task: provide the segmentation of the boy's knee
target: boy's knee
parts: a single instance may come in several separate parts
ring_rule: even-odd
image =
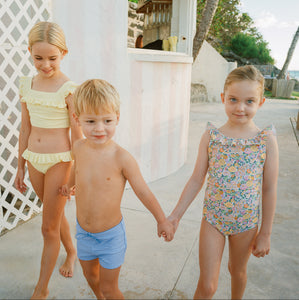
[[[94,281],[99,281],[99,274],[95,272],[94,272],[91,270],[87,270],[83,268],[83,274],[85,278],[89,281],[96,282]]]
[[[111,298],[114,294],[118,288],[114,285],[107,283],[101,283],[100,286],[102,292],[106,299],[107,298]]]

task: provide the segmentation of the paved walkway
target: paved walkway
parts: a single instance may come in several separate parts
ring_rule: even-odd
[[[128,244],[126,259],[121,271],[120,280],[120,287],[127,299],[192,299],[199,275],[198,260],[198,236],[202,210],[203,190],[196,198],[182,219],[174,240],[167,244],[155,236],[156,226],[153,218],[136,197],[131,189],[125,191],[122,208],[127,230]],[[280,153],[280,165],[277,209],[273,229],[271,254],[260,260],[252,256],[248,268],[248,282],[244,299],[299,299],[299,237],[298,233],[299,221],[299,150],[289,117],[297,117],[299,106],[297,101],[268,100],[256,117],[256,122],[261,128],[271,123],[276,126]],[[40,232],[41,216],[37,217],[0,237],[0,299],[25,299],[30,297],[38,277],[42,247],[42,237]],[[198,144],[207,121],[213,121],[216,126],[220,126],[226,119],[222,104],[200,104],[191,104],[188,158],[186,164],[174,174],[149,184],[167,214],[171,212],[185,184],[192,172],[196,157]],[[76,262],[74,275],[72,279],[63,278],[57,270],[64,260],[65,255],[62,250],[49,285],[50,292],[49,299],[95,299],[83,276],[79,262]],[[218,290],[215,299],[230,299],[230,285],[227,267],[227,248],[226,246],[222,264]],[[67,204],[66,213],[71,225],[72,234],[75,234],[75,206],[73,201]]]

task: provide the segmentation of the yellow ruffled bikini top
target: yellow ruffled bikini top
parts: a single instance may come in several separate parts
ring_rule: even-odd
[[[67,128],[70,126],[69,117],[67,106],[65,102],[65,98],[70,94],[74,93],[76,86],[74,82],[70,81],[65,82],[56,92],[46,92],[34,90],[31,88],[32,84],[32,77],[20,77],[19,93],[21,97],[21,102],[27,103],[27,110],[28,108],[31,124],[31,125],[35,127],[46,128]]]

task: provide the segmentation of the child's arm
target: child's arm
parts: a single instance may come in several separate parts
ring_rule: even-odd
[[[72,188],[75,184],[75,173],[76,167],[75,154],[76,142],[73,147],[73,151],[72,152],[74,159],[74,161],[72,165],[70,176],[68,182],[69,183],[64,184],[60,189],[60,194],[66,197],[70,200],[70,198],[73,193],[72,194],[73,189]]]
[[[16,177],[14,183],[16,188],[22,193],[26,191],[26,184],[24,183],[25,167],[25,160],[22,156],[23,152],[24,152],[28,145],[28,140],[31,130],[31,126],[29,114],[27,107],[25,103],[21,103],[21,125],[19,135],[19,142],[18,163],[18,167]]]
[[[162,233],[166,241],[171,241],[173,238],[173,227],[171,223],[167,219],[159,203],[156,198],[147,185],[141,173],[138,165],[136,161],[127,151],[123,151],[121,158],[123,169],[123,174],[130,184],[135,193],[140,200],[147,209],[152,213],[155,218],[157,222],[158,228],[158,236],[161,237]]]
[[[270,238],[272,230],[272,226],[275,212],[276,201],[277,195],[277,189],[278,167],[279,166],[278,159],[278,149],[276,137],[271,134],[268,137],[267,143],[266,158],[264,168],[263,180],[262,193],[262,219],[261,226],[255,241],[252,252],[256,257],[263,257],[269,253],[270,249]]]
[[[201,189],[204,183],[206,174],[208,169],[208,148],[210,136],[207,130],[203,135],[200,142],[196,163],[192,175],[185,186],[184,189],[176,206],[168,218],[173,224],[176,232],[180,220],[185,212]]]
[[[81,128],[75,118],[75,111],[73,101],[73,96],[74,95],[70,94],[66,97],[66,101],[68,109],[70,123],[71,133],[71,140],[72,146],[74,142],[83,138],[83,134],[82,133]]]

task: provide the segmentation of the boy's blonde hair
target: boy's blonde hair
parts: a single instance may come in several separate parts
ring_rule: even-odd
[[[75,113],[78,117],[83,112],[87,113],[92,112],[98,113],[102,110],[115,113],[118,115],[120,112],[120,104],[119,95],[116,89],[111,84],[104,80],[100,79],[90,79],[81,84],[76,90],[74,94],[74,99]]]
[[[63,52],[67,53],[68,49],[66,45],[65,36],[63,31],[59,25],[55,23],[51,22],[37,22],[32,28],[29,33],[28,38],[29,48],[31,49],[33,45],[34,44],[38,42],[46,42],[55,46],[59,48],[61,52]]]
[[[259,83],[260,85],[261,94],[261,98],[263,98],[264,90],[264,78],[260,71],[255,67],[251,65],[245,65],[247,66],[242,66],[237,68],[230,72],[226,79],[224,86],[224,94],[228,86],[234,82],[246,80],[255,81]]]

